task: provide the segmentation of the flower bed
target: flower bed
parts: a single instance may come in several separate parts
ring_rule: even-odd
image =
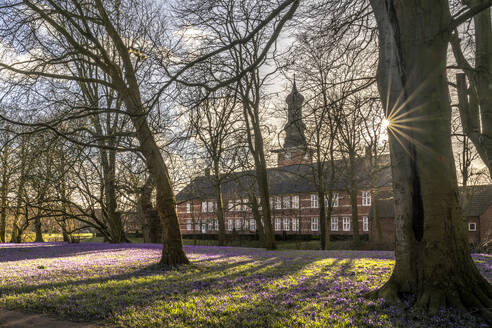
[[[27,244],[0,244],[0,306],[12,309],[24,309],[55,314],[59,316],[79,320],[101,320],[110,325],[122,327],[479,327],[483,324],[473,316],[455,311],[444,311],[432,317],[405,308],[405,304],[398,306],[385,304],[383,300],[372,301],[364,298],[364,293],[381,285],[389,278],[394,262],[392,252],[372,251],[267,251],[259,249],[194,246],[184,247],[193,264],[163,272],[157,265],[160,255],[159,245],[133,244],[114,245],[100,244],[31,243]],[[477,253],[474,257],[478,267],[488,279],[492,281],[492,256]]]

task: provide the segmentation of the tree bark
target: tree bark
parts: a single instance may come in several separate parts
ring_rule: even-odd
[[[437,313],[441,307],[450,306],[462,309],[476,309],[490,321],[492,287],[480,274],[470,255],[458,200],[457,180],[450,139],[451,110],[446,72],[447,48],[450,38],[451,17],[447,0],[422,1],[418,0],[397,1],[393,0],[371,0],[378,24],[380,49],[377,81],[381,97],[390,125],[389,139],[390,143],[395,204],[396,242],[395,252],[396,264],[390,280],[380,289],[370,295],[395,300],[407,293],[415,294],[417,307]]]
[[[35,238],[35,242],[44,242],[43,236],[42,233],[42,225],[41,220],[39,216],[37,216],[34,220],[34,224],[36,237]]]

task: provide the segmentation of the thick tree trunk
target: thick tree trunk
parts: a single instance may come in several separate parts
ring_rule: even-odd
[[[406,293],[416,294],[416,305],[435,313],[443,306],[451,306],[463,309],[477,309],[490,320],[490,308],[492,304],[492,287],[479,273],[470,255],[458,200],[457,181],[450,140],[450,125],[451,111],[446,73],[447,48],[450,35],[448,29],[452,24],[447,0],[424,1],[420,0],[395,1],[371,0],[379,28],[380,56],[378,71],[378,84],[381,96],[390,124],[390,143],[395,201],[396,243],[395,253],[396,262],[394,271],[389,281],[372,295],[396,300]]]
[[[147,166],[155,184],[157,193],[156,198],[157,211],[163,228],[163,246],[162,255],[160,263],[167,266],[173,266],[190,263],[189,262],[184,251],[180,229],[179,221],[176,210],[176,202],[169,175],[167,168],[147,122],[146,117],[138,91],[136,84],[133,88],[128,88],[122,95],[123,99],[131,118],[136,131],[137,140],[139,140],[142,153],[145,157]]]
[[[42,225],[41,220],[39,216],[37,216],[34,220],[35,233],[36,237],[35,238],[35,242],[44,242],[43,236],[42,233]]]

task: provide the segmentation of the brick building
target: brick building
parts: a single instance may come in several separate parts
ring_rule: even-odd
[[[463,218],[466,231],[468,231],[468,239],[470,244],[476,244],[492,240],[492,185],[479,185],[460,188],[461,205],[463,213]],[[382,232],[381,236],[383,241],[389,243],[394,242],[395,238],[394,217],[394,212],[393,199],[390,196],[386,199],[379,199],[371,209],[369,214],[370,220],[374,221],[374,212],[376,209]],[[375,239],[377,235],[376,227],[372,225],[370,234],[372,239]]]
[[[284,128],[286,133],[283,148],[274,151],[277,155],[277,167],[267,169],[273,229],[276,235],[292,235],[313,236],[320,235],[319,202],[314,176],[315,171],[312,162],[312,153],[306,145],[304,133],[305,127],[302,117],[303,96],[298,92],[294,83],[293,89],[286,99],[288,106],[288,121]],[[377,240],[378,231],[375,222],[376,212],[380,223],[381,240],[386,243],[394,243],[395,237],[394,212],[391,183],[391,171],[389,165],[389,156],[383,156],[376,167],[369,167],[368,155],[358,160],[356,177],[359,233],[362,239]],[[177,195],[178,204],[177,208],[182,235],[214,235],[218,233],[217,206],[213,178],[206,174],[196,178]],[[257,229],[252,209],[254,196],[259,201],[254,171],[232,173],[223,181],[222,186],[226,233],[231,234],[254,235]],[[466,188],[462,190],[462,204],[466,228],[469,232],[470,243],[477,243],[487,239],[492,233],[492,185]],[[336,162],[336,181],[325,181],[325,185],[333,192],[333,207],[327,228],[332,239],[348,239],[352,234],[352,215],[351,202],[348,190],[348,177],[344,175],[344,164],[341,160]]]
[[[274,151],[277,155],[277,167],[268,169],[268,180],[270,192],[270,204],[272,211],[272,222],[275,233],[280,235],[320,235],[319,202],[312,163],[312,153],[306,144],[304,132],[305,126],[302,117],[303,96],[298,92],[294,83],[293,89],[286,99],[288,106],[288,121],[285,126],[285,140],[282,148]],[[213,178],[207,174],[196,178],[177,195],[179,215],[182,235],[205,234],[218,234],[218,220],[215,212],[217,207]],[[252,195],[258,195],[253,171],[231,173],[222,184],[226,232],[238,234],[255,234],[257,222],[254,218],[251,208],[253,202]],[[388,166],[376,171],[368,167],[368,161],[364,158],[359,160],[356,177],[358,193],[357,197],[359,232],[364,240],[369,238],[370,227],[369,214],[372,202],[372,195],[375,188],[385,190],[391,190],[391,178]],[[336,181],[326,181],[326,185],[333,191],[333,209],[328,228],[334,239],[343,239],[352,235],[352,216],[351,203],[346,182],[347,177],[339,176]],[[336,163],[341,168],[344,164],[341,160]],[[378,175],[369,179],[369,173]]]

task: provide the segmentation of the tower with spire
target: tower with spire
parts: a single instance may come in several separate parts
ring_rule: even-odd
[[[307,164],[311,163],[311,153],[307,146],[305,135],[305,125],[302,118],[302,105],[304,101],[302,94],[298,92],[294,76],[293,88],[290,94],[286,98],[288,116],[288,120],[284,127],[285,135],[284,143],[282,148],[274,151],[278,154],[278,167],[296,164]]]

